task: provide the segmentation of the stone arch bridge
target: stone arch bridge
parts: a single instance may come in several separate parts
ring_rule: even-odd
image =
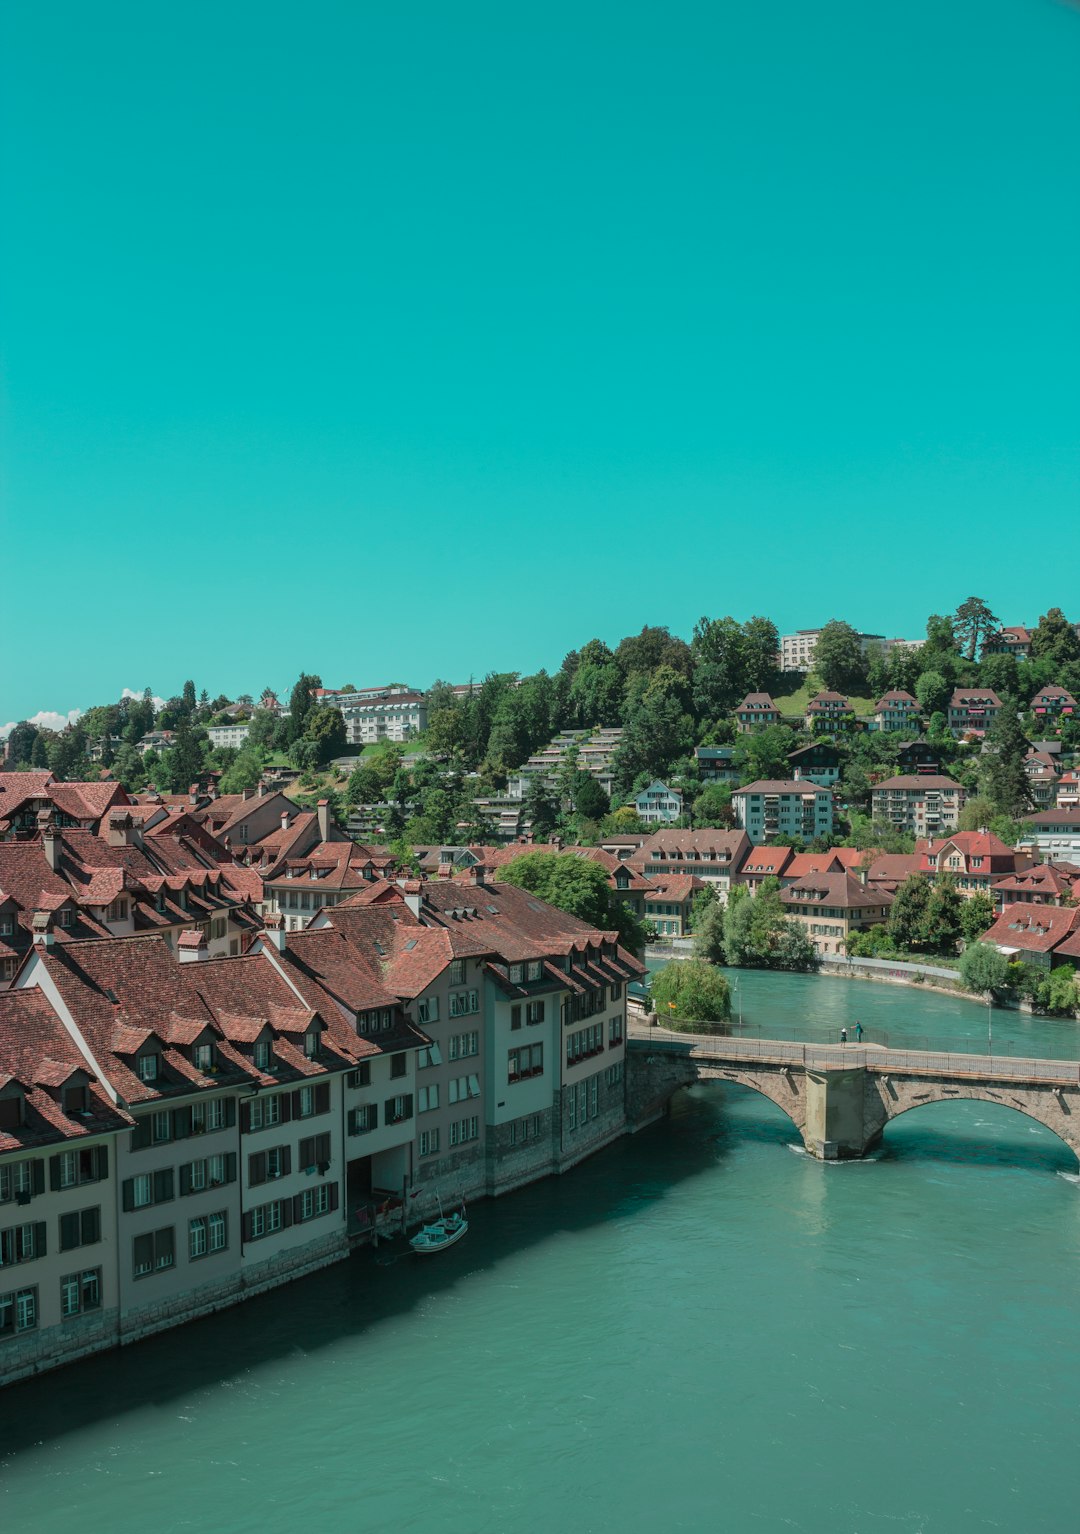
[[[1080,1062],[900,1050],[870,1045],[820,1045],[686,1033],[639,1025],[632,1027],[628,1044],[628,1117],[634,1130],[662,1117],[674,1092],[697,1081],[724,1080],[757,1090],[780,1107],[799,1131],[808,1152],[821,1159],[859,1158],[876,1146],[888,1121],[927,1102],[976,1099],[1012,1108],[1050,1129],[1080,1158]]]

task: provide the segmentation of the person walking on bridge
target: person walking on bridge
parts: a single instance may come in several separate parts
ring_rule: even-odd
[[[856,1020],[854,1029],[856,1041],[858,1044],[860,1042],[864,1031],[860,1021]]]
[[[847,1040],[847,1031],[846,1027],[842,1027],[840,1031],[840,1040],[841,1044],[846,1044]]]

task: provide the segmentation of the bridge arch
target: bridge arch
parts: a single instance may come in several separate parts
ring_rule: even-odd
[[[783,1112],[799,1135],[803,1135],[806,1122],[806,1096],[802,1076],[795,1073],[786,1073],[780,1070],[746,1069],[723,1067],[712,1069],[705,1067],[698,1070],[698,1080],[725,1082],[747,1088],[767,1098]]]
[[[1008,1084],[992,1088],[976,1083],[963,1083],[956,1086],[940,1087],[923,1081],[903,1082],[895,1076],[882,1091],[884,1114],[881,1129],[919,1109],[944,1103],[981,1102],[1027,1119],[1046,1129],[1080,1162],[1080,1103],[1064,1093],[1058,1094],[1047,1088],[1010,1090]]]

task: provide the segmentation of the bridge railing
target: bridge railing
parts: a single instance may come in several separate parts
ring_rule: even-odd
[[[853,1027],[849,1024],[847,1048],[875,1045],[883,1048],[963,1055],[987,1056],[988,1042],[985,1028],[960,1037],[913,1034],[865,1026],[860,1040],[855,1038]],[[840,1046],[839,1027],[780,1027],[732,1021],[726,1023],[668,1030],[677,1035],[708,1038],[784,1041],[819,1047]],[[991,1054],[1030,1059],[1031,1040],[997,1029],[1001,1014],[996,1014]],[[1080,1061],[1080,1036],[1040,1047],[1039,1059]],[[630,1018],[634,1035],[648,1031],[644,1013]],[[653,1027],[654,1031],[662,1030],[664,1026],[659,1017]]]
[[[897,1049],[851,1044],[822,1044],[776,1039],[750,1039],[656,1028],[634,1032],[630,1042],[680,1048],[698,1055],[714,1055],[718,1062],[755,1061],[796,1065],[811,1069],[867,1068],[880,1073],[908,1071],[929,1074],[976,1076],[985,1079],[1017,1080],[1039,1080],[1080,1085],[1080,1062],[1042,1058],[1007,1056],[981,1056],[963,1052]]]

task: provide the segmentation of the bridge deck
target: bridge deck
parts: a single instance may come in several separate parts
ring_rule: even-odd
[[[1080,1061],[1070,1061],[894,1049],[875,1045],[845,1044],[823,1045],[676,1031],[633,1021],[628,1032],[628,1047],[634,1050],[688,1055],[720,1065],[733,1064],[791,1065],[825,1071],[861,1068],[880,1074],[927,1074],[967,1081],[1008,1081],[1016,1083],[1054,1083],[1080,1087]]]

